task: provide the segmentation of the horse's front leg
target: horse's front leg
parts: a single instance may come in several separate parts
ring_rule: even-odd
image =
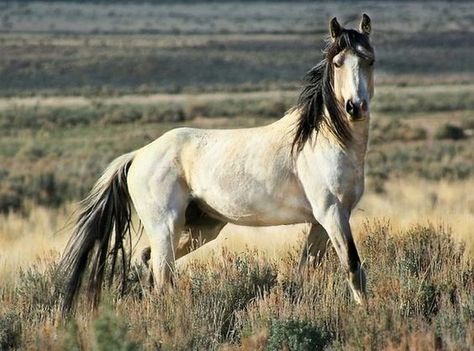
[[[315,213],[315,217],[324,228],[328,235],[334,247],[342,265],[348,274],[348,279],[355,301],[360,304],[364,302],[366,295],[366,288],[365,290],[366,281],[365,274],[362,268],[358,252],[354,242],[349,222],[350,213],[338,203],[334,203],[326,207],[321,213]]]

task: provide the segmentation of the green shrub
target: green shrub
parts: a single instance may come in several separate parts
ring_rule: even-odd
[[[94,330],[96,345],[96,350],[101,351],[128,351],[139,350],[138,345],[127,338],[129,327],[127,323],[113,312],[111,308],[104,308],[101,313],[94,323]]]
[[[371,143],[376,144],[385,143],[395,141],[412,141],[425,140],[427,137],[427,133],[425,129],[421,127],[414,127],[399,119],[395,119],[387,121],[380,121],[374,122],[371,126],[371,135],[370,137]]]
[[[470,117],[472,118],[466,118],[462,120],[462,128],[466,130],[473,130],[474,128],[474,118]]]
[[[0,213],[7,213],[11,211],[17,211],[21,209],[24,203],[23,202],[24,198],[17,192],[13,190],[8,187],[0,186]]]
[[[146,108],[145,109],[142,116],[142,121],[148,123],[176,122],[181,122],[189,118],[182,107],[183,106],[175,105],[166,105],[162,106],[154,106]]]
[[[448,123],[440,126],[435,132],[434,137],[439,140],[443,140],[447,139],[454,140],[460,140],[465,138],[466,136],[463,129],[461,127],[457,126]]]
[[[46,156],[47,155],[47,151],[45,150],[44,146],[38,144],[33,141],[26,143],[21,149],[19,149],[16,155],[16,157],[32,162],[36,161]]]
[[[16,349],[20,347],[21,343],[21,337],[22,325],[20,316],[15,312],[8,312],[0,316],[0,350],[5,350]]]
[[[142,117],[142,111],[138,108],[122,106],[118,106],[114,107],[108,107],[107,110],[101,118],[101,122],[105,124],[123,124],[130,123],[134,122],[138,120]]]
[[[42,129],[46,129],[50,130],[56,127],[69,127],[79,125],[87,125],[98,120],[103,112],[100,108],[91,106],[87,107],[14,107],[0,112],[0,126],[6,130],[22,129],[22,128],[35,130]]]
[[[385,188],[385,184],[388,179],[388,175],[387,174],[382,172],[372,171],[373,172],[368,172],[367,176],[367,190],[372,191],[378,194],[382,194],[385,193],[386,189]]]
[[[65,182],[59,181],[56,174],[52,172],[45,172],[34,176],[30,184],[30,195],[33,200],[37,203],[41,205],[52,206],[57,206],[64,202],[67,197],[67,190],[68,184]]]
[[[326,345],[328,345],[331,340],[331,335],[326,331],[319,328],[308,321],[292,319],[290,320],[271,320],[270,330],[268,338],[267,351],[278,351],[286,349],[293,351],[316,350],[323,350]]]
[[[193,309],[193,320],[200,322],[196,326],[200,331],[205,324],[205,330],[214,335],[217,341],[230,340],[238,340],[239,334],[235,327],[235,316],[237,312],[245,308],[250,301],[261,296],[276,284],[276,275],[272,266],[260,263],[248,256],[241,257],[227,254],[226,260],[232,265],[215,272],[209,277],[204,269],[199,275],[193,277],[191,292],[197,308]],[[209,314],[209,310],[219,310],[218,315]]]
[[[62,348],[69,351],[80,351],[84,349],[81,346],[79,331],[79,326],[76,320],[71,318],[67,322],[64,327],[63,333]]]
[[[21,270],[18,282],[14,292],[18,298],[25,302],[23,318],[30,318],[38,320],[42,320],[53,314],[60,304],[62,281],[57,275],[57,264],[50,264],[44,272],[36,266],[29,267],[25,270]]]

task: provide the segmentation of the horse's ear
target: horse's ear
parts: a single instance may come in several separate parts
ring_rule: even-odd
[[[368,35],[370,35],[371,31],[371,21],[370,17],[366,14],[364,13],[362,16],[362,17],[359,28],[361,33]]]
[[[329,25],[329,29],[331,37],[334,40],[341,34],[343,29],[338,22],[336,17],[335,17],[330,21]]]

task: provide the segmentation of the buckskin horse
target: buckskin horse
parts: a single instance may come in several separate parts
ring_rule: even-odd
[[[302,255],[303,264],[307,255],[319,257],[324,253],[328,239],[333,244],[342,266],[347,272],[348,281],[356,302],[361,303],[365,300],[365,276],[349,224],[351,212],[361,197],[364,189],[364,161],[367,147],[370,111],[369,104],[374,92],[373,70],[374,52],[370,42],[371,19],[364,13],[358,30],[343,28],[334,17],[329,23],[330,37],[321,62],[308,72],[306,82],[297,104],[276,122],[262,127],[230,130],[214,130],[190,128],[179,128],[169,131],[154,141],[138,150],[120,156],[111,163],[83,202],[75,228],[60,263],[60,268],[66,279],[63,308],[68,311],[72,306],[81,284],[84,273],[90,268],[88,288],[93,304],[98,302],[107,264],[112,277],[117,259],[122,259],[122,280],[127,274],[126,250],[124,243],[130,230],[132,203],[147,235],[151,248],[151,263],[156,288],[161,289],[172,279],[177,246],[182,231],[195,228],[207,228],[216,235],[226,223],[250,226],[266,226],[301,223],[312,223]]]

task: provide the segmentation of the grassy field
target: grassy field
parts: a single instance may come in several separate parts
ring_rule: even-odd
[[[5,96],[37,94],[76,94],[92,96],[131,93],[242,90],[263,90],[298,86],[302,75],[318,61],[327,33],[328,17],[337,15],[343,24],[353,24],[364,10],[374,18],[374,43],[377,49],[378,83],[416,84],[437,82],[454,83],[470,83],[473,79],[471,59],[474,55],[472,19],[474,11],[468,2],[396,2],[384,1],[382,5],[372,2],[359,2],[349,5],[345,2],[317,3],[252,3],[152,5],[110,5],[47,3],[19,3],[11,2],[1,5],[0,38],[2,53],[0,60],[0,94]]]
[[[222,250],[219,255],[208,255],[205,261],[194,260],[181,270],[174,290],[159,295],[146,289],[143,267],[135,266],[129,278],[127,291],[123,296],[118,285],[107,290],[98,313],[91,314],[82,300],[75,316],[65,322],[58,311],[59,296],[54,288],[61,283],[53,276],[57,254],[42,255],[34,264],[11,277],[3,277],[1,317],[1,348],[68,350],[74,349],[117,350],[161,349],[166,350],[214,349],[235,350],[310,350],[320,349],[341,350],[432,350],[436,349],[470,350],[474,347],[473,330],[474,305],[473,264],[466,256],[463,246],[451,238],[445,227],[417,226],[402,232],[395,232],[386,221],[367,222],[358,241],[369,276],[369,304],[363,308],[353,304],[337,259],[332,251],[321,267],[308,271],[302,279],[296,271],[298,253],[293,249],[276,258],[247,249],[243,254]],[[35,222],[45,214],[37,209],[32,218]],[[56,237],[53,246],[60,246]]]
[[[69,3],[11,2],[0,4],[0,236],[0,350],[316,350],[474,350],[474,244],[472,226],[474,222],[474,111],[473,28],[474,8],[469,2],[357,2],[317,3],[266,3],[101,5]],[[147,289],[144,269],[138,261],[141,248],[147,245],[146,236],[137,241],[126,294],[121,294],[118,285],[106,290],[98,313],[91,313],[81,299],[76,316],[65,321],[58,311],[60,282],[53,272],[72,228],[78,200],[84,197],[103,169],[114,157],[144,145],[174,127],[229,128],[259,126],[279,119],[296,101],[304,73],[319,61],[328,19],[336,14],[342,23],[355,24],[362,10],[372,15],[376,51],[376,94],[372,103],[371,137],[367,160],[366,193],[351,218],[355,238],[368,272],[368,306],[354,307],[343,273],[332,249],[322,265],[299,277],[295,268],[307,225],[255,229],[228,225],[217,240],[200,248],[179,262],[178,288],[159,295]]]

